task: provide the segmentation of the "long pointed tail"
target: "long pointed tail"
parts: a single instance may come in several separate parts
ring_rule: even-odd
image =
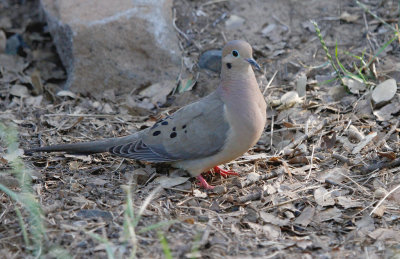
[[[72,154],[90,154],[106,152],[112,147],[119,145],[124,144],[133,140],[136,139],[136,133],[125,137],[113,138],[95,141],[78,143],[66,144],[61,144],[34,148],[30,149],[24,150],[24,154],[29,155],[35,152],[64,152]]]

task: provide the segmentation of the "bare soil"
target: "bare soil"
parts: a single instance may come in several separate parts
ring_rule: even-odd
[[[164,105],[151,110],[130,105],[125,96],[111,91],[101,100],[67,93],[57,95],[66,76],[34,1],[0,1],[0,27],[8,38],[19,33],[25,42],[7,62],[14,62],[0,73],[0,121],[17,125],[21,149],[39,145],[83,141],[126,135],[152,125],[159,117],[212,91],[218,82],[218,74],[196,67],[198,57],[208,49],[220,49],[228,40],[245,39],[254,47],[254,56],[264,70],[256,74],[269,104],[268,121],[263,136],[254,148],[225,167],[239,172],[241,176],[225,178],[211,174],[204,175],[210,184],[217,186],[214,191],[200,190],[195,179],[186,179],[186,174],[164,165],[154,165],[113,157],[107,154],[80,156],[60,154],[38,154],[22,157],[32,173],[34,190],[43,209],[48,238],[46,249],[61,247],[75,258],[107,258],[104,244],[90,237],[89,232],[96,233],[108,239],[117,257],[127,257],[135,246],[139,258],[165,258],[159,235],[164,235],[174,258],[400,258],[400,163],[399,88],[387,111],[371,105],[367,88],[356,93],[346,92],[338,80],[332,80],[334,73],[310,20],[316,20],[332,57],[337,44],[339,61],[350,71],[363,65],[354,55],[372,60],[367,80],[372,86],[392,77],[400,83],[400,47],[397,39],[381,51],[377,58],[372,57],[395,35],[389,26],[396,28],[399,17],[398,1],[362,1],[381,21],[365,11],[354,1],[303,0],[261,1],[193,1],[175,0],[176,23],[184,60],[181,79],[197,78],[197,83],[189,92],[171,94]],[[4,193],[0,193],[0,254],[5,258],[25,258],[31,254],[25,246],[15,209],[19,205]],[[136,229],[136,242],[127,239],[124,230],[124,212],[126,208],[126,186],[130,187],[135,212],[145,208]],[[301,77],[307,80],[306,98],[287,105],[277,104],[283,94],[297,89]],[[11,168],[4,159],[0,159],[0,170],[3,174]],[[39,74],[43,88],[31,82],[34,74]],[[13,181],[1,180],[3,184],[18,191]],[[159,223],[164,223],[155,230],[145,229]],[[171,183],[161,189],[156,187],[165,182]],[[55,257],[46,251],[42,251],[48,258]],[[148,196],[152,202],[143,207]],[[0,145],[0,158],[5,151]]]

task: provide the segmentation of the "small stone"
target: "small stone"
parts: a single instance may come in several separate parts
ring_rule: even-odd
[[[239,16],[235,15],[232,15],[226,20],[225,25],[228,30],[234,30],[239,28],[244,24],[245,20],[245,19]]]
[[[212,192],[218,194],[222,194],[226,192],[227,190],[225,186],[221,185],[219,185],[215,186],[212,190]]]
[[[302,97],[306,95],[306,94],[307,76],[305,74],[301,74],[297,80],[296,83],[296,90],[298,94],[299,97]]]
[[[14,35],[8,38],[6,42],[6,48],[5,50],[6,54],[13,55],[19,54],[18,53],[18,51],[26,45],[23,40],[21,35],[19,34],[14,34]]]
[[[222,51],[220,50],[208,50],[201,54],[198,64],[200,68],[205,69],[218,73],[220,73],[221,69],[221,61]]]
[[[373,89],[371,97],[373,102],[375,105],[375,107],[380,107],[384,104],[389,101],[395,96],[397,89],[397,85],[395,80],[393,79],[389,79],[379,84]]]
[[[113,218],[111,213],[107,211],[93,209],[85,210],[85,209],[77,212],[77,216],[80,217],[88,219],[89,218],[101,218],[104,220],[112,220],[112,218]]]
[[[198,219],[199,222],[208,222],[209,221],[209,217],[205,215],[199,215],[197,219]]]

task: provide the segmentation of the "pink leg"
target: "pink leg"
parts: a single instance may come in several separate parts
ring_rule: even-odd
[[[196,177],[198,178],[196,179],[198,179],[200,183],[199,182],[200,187],[201,187],[207,190],[210,190],[214,188],[214,186],[209,185],[205,179],[200,175]]]
[[[229,175],[239,175],[238,173],[230,170],[226,170],[219,168],[221,167],[215,166],[213,169],[215,173],[219,173],[221,176],[226,177]]]

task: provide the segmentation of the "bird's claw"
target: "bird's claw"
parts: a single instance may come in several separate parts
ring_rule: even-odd
[[[221,167],[215,166],[213,169],[215,173],[217,173],[224,177],[227,177],[229,175],[237,175],[235,176],[239,175],[238,173],[231,170],[226,170],[219,168]]]

